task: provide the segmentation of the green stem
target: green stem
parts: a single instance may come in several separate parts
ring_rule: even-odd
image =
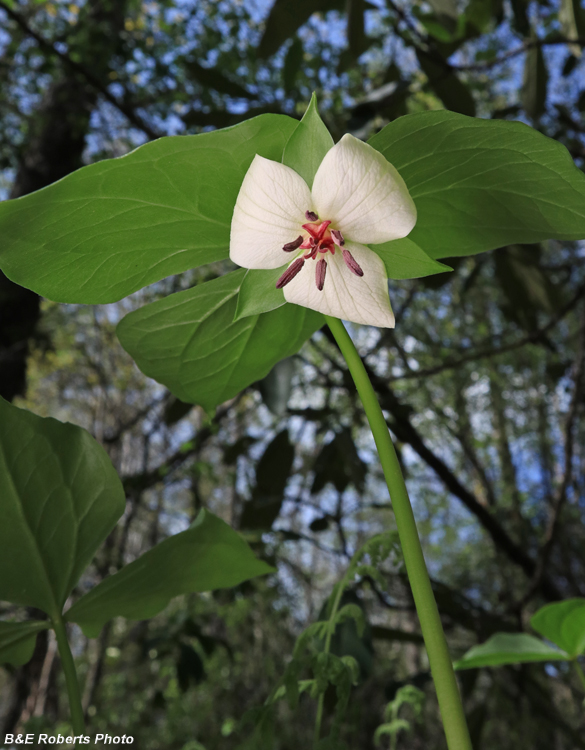
[[[330,649],[332,636],[335,630],[334,622],[337,614],[345,586],[346,582],[347,574],[338,585],[334,601],[331,610],[328,623],[327,633],[324,646],[324,653],[328,654]],[[324,705],[324,692],[319,695],[317,710],[314,735],[314,747],[316,748],[320,738],[320,734]]]
[[[346,361],[361,400],[372,431],[389,491],[408,575],[436,690],[449,750],[472,750],[471,742],[447,644],[426,566],[414,516],[401,470],[388,428],[375,392],[357,351],[341,320],[326,316],[327,323]]]
[[[583,671],[583,670],[577,660],[575,659],[573,662],[575,670],[583,688],[585,691],[585,675]]]
[[[77,674],[67,635],[65,623],[60,615],[51,619],[56,636],[61,662],[65,677],[69,701],[71,720],[75,736],[85,734],[85,723]]]
[[[398,732],[396,731],[391,734],[390,741],[390,750],[397,750]],[[393,709],[392,714],[392,721],[395,721],[398,717],[398,710]]]

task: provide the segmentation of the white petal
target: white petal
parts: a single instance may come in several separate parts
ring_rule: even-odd
[[[393,328],[395,323],[389,299],[387,276],[384,264],[380,257],[367,247],[353,242],[346,242],[345,248],[349,250],[364,273],[363,277],[359,277],[349,270],[343,259],[341,251],[337,248],[334,256],[327,252],[327,270],[323,291],[318,291],[315,280],[316,260],[308,260],[299,274],[283,288],[285,299],[289,302],[313,309],[330,316],[362,324]]]
[[[272,269],[284,265],[290,257],[282,249],[283,245],[294,240],[303,232],[301,225],[306,222],[305,211],[312,210],[312,200],[309,188],[302,178],[292,169],[282,164],[256,155],[245,177],[239,192],[232,219],[230,239],[230,260],[243,267],[254,269]]]
[[[404,181],[397,171],[378,151],[347,133],[325,156],[316,174],[312,190],[315,207],[321,219],[330,219],[334,227],[340,230],[347,239],[364,244],[374,244],[402,238],[408,235],[416,223],[416,208]]]

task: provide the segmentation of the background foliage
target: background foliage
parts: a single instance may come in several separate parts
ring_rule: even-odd
[[[84,705],[94,730],[134,734],[141,748],[167,747],[194,750],[253,746],[250,727],[239,723],[246,711],[260,707],[284,674],[297,635],[316,618],[355,550],[371,535],[393,527],[392,513],[360,407],[339,353],[323,331],[251,388],[208,414],[177,400],[138,371],[113,334],[117,321],[131,310],[228,270],[224,262],[165,279],[115,304],[86,307],[45,302],[2,277],[0,281],[0,395],[43,415],[67,419],[88,428],[106,449],[124,481],[126,512],[99,554],[86,585],[102,580],[167,536],[185,530],[202,506],[240,529],[278,573],[228,591],[182,597],[149,623],[117,620],[92,641],[76,629],[74,645],[84,686]],[[576,0],[431,0],[426,3],[385,0],[168,1],[0,2],[0,158],[2,198],[18,197],[55,181],[83,164],[119,155],[162,134],[196,133],[237,123],[261,112],[300,116],[316,88],[322,115],[336,140],[346,131],[364,139],[403,114],[443,108],[479,117],[523,120],[565,145],[579,165],[583,164],[585,91],[581,50],[585,41],[585,12]],[[530,616],[544,603],[585,595],[583,366],[585,353],[584,257],[581,243],[556,241],[447,260],[455,273],[391,283],[396,331],[354,330],[400,451],[446,629],[455,657],[496,632],[530,632]],[[375,737],[390,747],[390,737],[375,730],[398,716],[397,690],[406,684],[427,691],[419,724],[408,704],[399,709],[412,731],[398,734],[398,747],[441,748],[441,731],[411,599],[400,565],[387,566],[384,584],[365,578],[353,583],[345,595],[364,610],[368,624],[361,636],[349,620],[333,645],[334,654],[356,657],[361,669],[340,733],[350,747],[373,748]],[[562,662],[465,671],[460,674],[475,747],[569,749],[585,747],[581,688]],[[30,664],[0,672],[0,733],[56,727],[67,711],[52,638],[42,629]],[[275,748],[290,749],[310,744],[314,708],[302,699],[296,714],[282,701],[275,715]],[[4,607],[1,614],[20,617],[23,610]],[[331,721],[334,699],[325,705]]]

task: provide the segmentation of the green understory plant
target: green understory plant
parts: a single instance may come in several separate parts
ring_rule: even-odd
[[[244,540],[220,519],[203,509],[187,530],[169,537],[80,596],[71,607],[70,600],[74,588],[85,588],[82,575],[126,508],[122,484],[103,448],[84,429],[24,411],[0,399],[0,502],[2,517],[0,528],[0,600],[43,611],[47,618],[0,622],[0,662],[20,666],[31,659],[39,632],[52,628],[55,633],[69,698],[74,735],[85,734],[85,724],[77,675],[67,633],[67,624],[76,623],[87,637],[96,638],[107,621],[118,616],[136,620],[148,619],[164,609],[171,599],[182,594],[231,587],[256,576],[272,572],[270,566],[256,558]]]
[[[572,666],[585,695],[585,674],[579,660],[585,656],[585,599],[574,598],[559,602],[555,602],[544,606],[533,615],[530,621],[531,627],[544,638],[542,639],[526,633],[495,633],[483,644],[473,647],[453,664],[456,670],[537,662],[569,662]],[[555,645],[549,645],[547,641]],[[583,702],[585,706],[585,696]]]
[[[323,608],[321,618],[307,627],[296,640],[291,659],[280,682],[261,708],[250,711],[244,720],[244,725],[252,720],[255,725],[254,733],[246,747],[267,748],[273,747],[274,737],[275,709],[279,701],[286,700],[291,710],[297,710],[302,696],[307,696],[316,702],[316,717],[314,733],[314,747],[319,750],[332,750],[341,748],[339,735],[350,696],[352,686],[358,683],[360,676],[359,662],[351,654],[335,653],[334,637],[345,624],[354,628],[358,639],[363,636],[366,625],[364,612],[357,602],[343,601],[349,587],[360,580],[372,580],[383,587],[386,583],[380,566],[389,559],[395,566],[402,567],[402,556],[396,533],[389,532],[372,537],[354,554],[343,577],[334,587]],[[335,691],[335,707],[329,731],[324,737],[322,729],[326,691],[332,687]]]
[[[403,477],[383,414],[363,363],[342,320],[373,325],[394,326],[386,280],[416,278],[449,271],[439,258],[469,255],[513,244],[537,243],[546,239],[573,240],[585,238],[585,179],[564,147],[521,123],[471,118],[444,111],[419,112],[391,122],[365,144],[348,135],[335,144],[319,116],[314,98],[301,122],[282,115],[262,115],[227,129],[191,136],[160,138],[121,158],[92,164],[34,194],[0,205],[0,268],[10,279],[54,301],[91,304],[111,303],[167,276],[211,263],[224,262],[215,278],[130,312],[117,327],[118,338],[143,372],[168,387],[174,395],[209,412],[267,374],[276,363],[296,352],[313,333],[327,324],[344,357],[369,420],[393,506],[405,564],[419,618],[450,750],[468,750],[471,746],[460,696]],[[244,268],[230,271],[228,259]]]
[[[374,737],[374,741],[377,746],[382,746],[383,741],[382,737],[390,737],[390,750],[396,750],[399,732],[404,731],[408,732],[411,728],[411,724],[408,720],[399,717],[400,708],[404,705],[409,705],[416,720],[419,720],[424,703],[425,694],[413,685],[405,685],[398,689],[394,699],[387,704],[385,711],[385,723],[379,726],[376,730]]]

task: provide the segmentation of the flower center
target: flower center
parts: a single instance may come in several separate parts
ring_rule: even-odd
[[[277,289],[282,288],[296,277],[303,267],[307,260],[316,260],[315,275],[315,280],[318,290],[322,291],[324,287],[327,265],[327,253],[335,255],[336,249],[340,248],[345,263],[351,272],[360,277],[364,276],[363,271],[350,252],[344,247],[345,241],[342,233],[338,230],[330,227],[331,220],[321,221],[315,212],[307,210],[304,215],[308,223],[302,225],[302,229],[306,232],[306,236],[300,235],[294,240],[284,245],[282,249],[286,252],[292,252],[296,250],[306,250],[307,252],[300,255],[287,269],[278,280],[276,284]]]

